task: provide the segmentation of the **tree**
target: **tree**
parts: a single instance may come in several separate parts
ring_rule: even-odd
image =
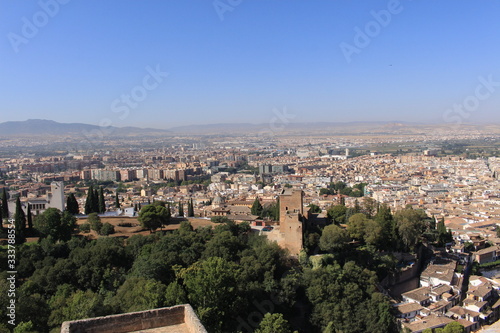
[[[374,214],[375,216],[377,206],[377,202],[372,198],[368,197],[364,197],[362,200],[362,212],[369,218],[373,218]]]
[[[365,235],[365,227],[369,220],[364,213],[358,213],[353,215],[349,218],[347,230],[349,233],[350,237],[359,240],[363,240]]]
[[[289,325],[288,321],[286,321],[281,313],[266,313],[258,328],[254,333],[290,333],[292,332]]]
[[[181,201],[179,201],[178,206],[178,216],[184,216],[183,205]]]
[[[331,207],[330,207],[327,212],[327,216],[329,220],[338,225],[345,222],[345,218],[347,210],[347,208],[343,205],[336,205]]]
[[[79,206],[76,198],[74,194],[75,193],[70,193],[67,198],[67,203],[66,205],[67,211],[73,215],[75,215],[79,214]]]
[[[106,236],[115,233],[115,229],[113,225],[107,222],[103,224],[100,233],[100,235]]]
[[[9,213],[8,202],[8,195],[5,187],[3,187],[2,200],[2,212],[3,218],[4,218],[8,219],[10,215]]]
[[[321,211],[322,211],[320,207],[316,205],[311,203],[308,207],[311,208],[308,210],[312,213],[321,213]]]
[[[390,208],[386,204],[382,204],[379,208],[374,218],[374,220],[378,223],[381,228],[381,239],[385,240],[383,248],[388,250],[391,249],[396,237],[396,228],[392,214]]]
[[[95,231],[99,234],[100,234],[103,224],[100,218],[96,212],[89,214],[87,220],[91,227],[91,229]]]
[[[106,212],[106,208],[104,196],[103,189],[102,185],[99,189],[98,205],[99,213],[101,213],[101,214]]]
[[[93,190],[95,191],[94,192],[92,198],[92,212],[100,213],[99,206],[99,192],[97,188]]]
[[[188,217],[194,217],[194,209],[193,200],[192,197],[188,203]]]
[[[119,209],[121,207],[120,204],[118,194],[118,192],[116,192],[115,197],[115,208]]]
[[[465,330],[464,326],[457,322],[451,322],[445,326],[443,330],[443,333],[464,333],[465,331]]]
[[[31,212],[31,206],[28,202],[27,215],[27,219],[28,227],[31,231],[33,228],[33,216]],[[1,216],[0,219],[1,221]]]
[[[25,242],[26,240],[25,236],[26,222],[26,217],[21,204],[20,199],[18,196],[16,200],[16,205],[14,217],[15,222],[15,228],[16,244],[21,244]]]
[[[258,197],[257,196],[252,205],[251,209],[251,213],[252,215],[261,216],[263,208]]]
[[[183,287],[176,281],[174,281],[167,286],[165,293],[165,306],[172,306],[180,304],[184,304],[188,302],[187,296],[185,291]]]
[[[336,225],[333,224],[325,227],[319,241],[320,247],[323,251],[331,252],[340,250],[344,249],[346,245],[349,241],[349,236],[346,230]]]
[[[397,212],[394,216],[396,222],[398,233],[406,247],[412,250],[414,250],[415,247],[421,239],[422,235],[427,228],[425,220],[427,216],[422,210],[415,210],[411,208],[407,208]]]
[[[117,291],[116,295],[112,300],[112,304],[116,311],[121,312],[129,312],[146,310],[161,307],[163,307],[166,288],[162,283],[155,280],[142,278],[143,277],[130,277],[125,282]]]
[[[87,192],[87,196],[84,209],[84,213],[87,215],[94,212],[93,209],[93,198],[94,194],[93,187],[91,184]]]
[[[82,319],[99,316],[103,314],[103,301],[101,296],[90,290],[85,291],[79,290],[71,293],[69,297],[62,299],[63,295],[59,294],[59,289],[55,296],[51,298],[49,303],[52,310],[49,320],[50,324],[59,326],[64,321],[68,321]]]
[[[55,240],[69,240],[76,223],[76,218],[66,211],[63,213],[59,210],[55,208],[48,208],[47,210],[40,214],[36,216],[34,221],[35,227],[40,233],[42,237],[46,237],[51,236]]]
[[[239,271],[237,265],[218,257],[212,257],[203,261],[199,261],[187,268],[182,270],[180,274],[188,293],[189,303],[195,307],[200,318],[209,332],[229,331],[222,329],[224,325],[229,326],[230,320],[236,317],[238,313],[237,304],[239,300],[238,289],[238,279]]]
[[[141,223],[144,228],[148,229],[152,232],[164,225],[168,224],[168,220],[167,209],[160,205],[148,205],[143,207],[139,213],[138,221]]]

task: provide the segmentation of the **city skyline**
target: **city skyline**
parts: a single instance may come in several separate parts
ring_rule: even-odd
[[[499,5],[495,3],[458,3],[445,1],[428,5],[414,1],[306,2],[189,1],[180,3],[84,2],[48,0],[28,3],[3,2],[0,20],[1,47],[4,60],[0,64],[3,113],[1,122],[31,119],[48,119],[64,123],[84,123],[104,126],[168,128],[189,125],[227,123],[267,123],[285,108],[297,123],[321,121],[330,122],[376,121],[459,124],[500,122],[500,74],[493,64],[500,51],[497,32],[500,25],[494,18]]]

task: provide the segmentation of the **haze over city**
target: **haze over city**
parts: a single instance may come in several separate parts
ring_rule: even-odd
[[[61,1],[57,6],[31,1],[3,1],[0,5],[0,35],[4,36],[1,41],[0,81],[2,113],[1,122],[37,118],[102,125],[168,128],[181,125],[242,122],[266,123],[275,116],[273,110],[285,110],[294,116],[293,122],[324,121],[396,121],[454,123],[488,123],[500,121],[500,74],[496,65],[500,52],[499,2],[443,1],[430,3],[419,1],[216,1],[143,2],[131,1]]]

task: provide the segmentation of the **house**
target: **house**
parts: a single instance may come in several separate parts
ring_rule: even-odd
[[[423,308],[420,304],[413,302],[409,303],[406,303],[400,304],[395,307],[396,316],[397,318],[406,319],[411,319],[415,318]]]
[[[479,263],[479,264],[496,261],[498,258],[500,254],[500,246],[495,245],[487,248],[482,249],[472,253],[473,255],[473,259]]]
[[[422,319],[407,323],[403,322],[402,325],[407,328],[413,333],[421,333],[426,329],[430,329],[441,328],[454,321],[448,317],[432,315],[430,315]]]
[[[420,284],[423,286],[451,285],[452,285],[455,277],[455,271],[457,264],[457,262],[453,260],[443,259],[435,259],[434,262],[431,262],[422,273],[420,277]]]

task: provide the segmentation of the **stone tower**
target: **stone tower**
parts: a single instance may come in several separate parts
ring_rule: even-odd
[[[51,193],[49,197],[49,207],[54,208],[56,208],[62,211],[64,211],[65,207],[64,184],[62,181],[55,181],[51,183]]]
[[[303,196],[304,194],[302,190],[298,190],[284,189],[280,195],[280,226],[279,228],[280,232],[283,236],[283,240],[280,245],[289,250],[291,255],[298,255],[303,246]]]

